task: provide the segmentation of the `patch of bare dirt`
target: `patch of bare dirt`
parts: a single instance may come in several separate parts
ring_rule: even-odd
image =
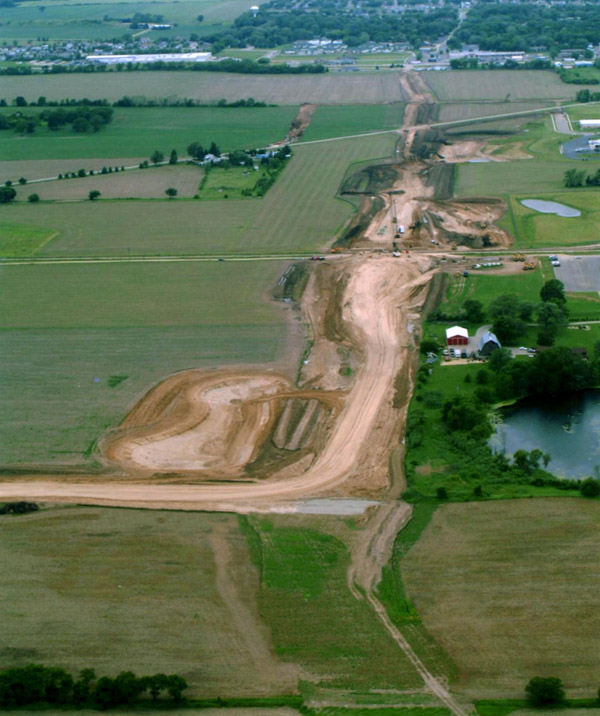
[[[302,137],[306,129],[309,125],[313,114],[318,105],[308,103],[301,105],[296,116],[292,122],[284,143],[292,143]]]

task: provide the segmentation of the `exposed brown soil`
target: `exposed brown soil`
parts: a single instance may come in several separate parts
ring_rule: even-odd
[[[296,116],[292,122],[289,130],[284,142],[289,143],[296,141],[302,137],[306,129],[309,125],[313,114],[318,105],[307,103],[301,106]]]

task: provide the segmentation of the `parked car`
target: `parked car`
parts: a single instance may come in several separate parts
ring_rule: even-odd
[[[535,348],[528,348],[527,351],[529,353],[535,353],[537,352]]]

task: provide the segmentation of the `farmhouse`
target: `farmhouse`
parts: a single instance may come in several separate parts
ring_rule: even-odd
[[[480,355],[486,356],[502,347],[495,334],[487,330],[482,336],[480,340],[478,348]]]
[[[212,59],[212,54],[209,52],[192,52],[190,53],[170,53],[148,54],[114,55],[89,55],[86,59],[91,62],[102,64],[119,64],[142,63],[167,62],[204,62]]]
[[[446,337],[448,346],[464,346],[468,345],[468,330],[459,326],[455,326],[446,330]]]
[[[600,119],[581,119],[580,122],[580,129],[595,129],[600,128]]]

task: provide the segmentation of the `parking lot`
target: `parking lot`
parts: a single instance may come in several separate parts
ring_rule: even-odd
[[[571,292],[600,292],[600,256],[583,256],[579,259],[572,256],[559,255],[560,267],[555,267],[554,270],[556,278],[563,282],[566,291]]]

